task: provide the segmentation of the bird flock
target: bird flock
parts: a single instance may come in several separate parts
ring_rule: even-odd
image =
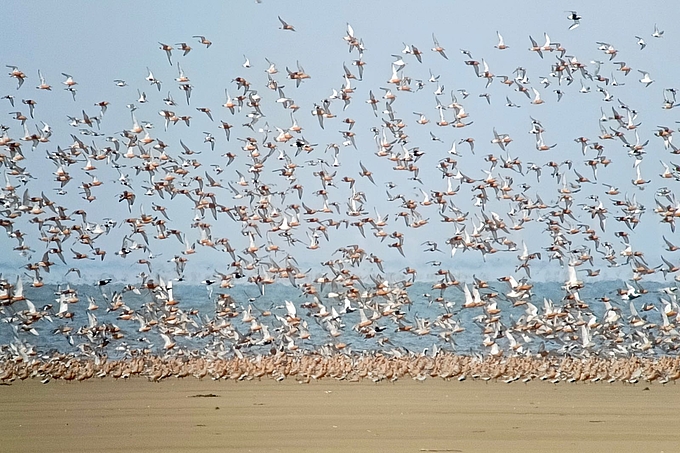
[[[592,53],[581,58],[568,49],[569,34],[583,29],[584,18],[569,10],[564,42],[527,36],[525,42],[507,42],[499,31],[482,58],[431,33],[431,43],[393,43],[394,54],[376,56],[349,23],[343,31],[328,30],[346,50],[319,63],[299,55],[251,60],[245,52],[241,66],[230,68],[229,81],[219,87],[199,85],[189,69],[204,59],[220,58],[220,45],[199,34],[158,43],[158,61],[141,65],[139,78],[98,81],[117,90],[114,98],[84,103],[85,83],[70,71],[54,74],[8,64],[0,117],[0,163],[5,183],[0,193],[4,275],[0,275],[0,383],[27,377],[78,379],[143,375],[152,380],[187,376],[240,379],[331,376],[339,379],[424,377],[568,381],[674,381],[678,378],[680,242],[675,223],[679,216],[680,149],[673,142],[677,89],[657,86],[649,69],[629,66],[622,58],[638,60],[604,41],[592,41]],[[653,31],[630,36],[641,56],[667,38],[655,24]],[[588,112],[570,121],[560,117],[562,105],[587,98]],[[307,40],[302,29],[278,16],[270,31]],[[484,117],[499,110],[514,122],[484,128]],[[337,67],[337,80],[315,80],[321,67]],[[494,60],[512,51],[516,67],[504,68]],[[535,279],[557,281],[551,291],[537,292]],[[57,105],[61,117],[42,116],[44,105]],[[645,124],[651,110],[667,125]],[[642,90],[644,105],[623,102]],[[568,142],[551,141],[566,130],[575,137]],[[195,288],[178,297],[179,287]],[[469,337],[463,349],[456,338]],[[519,132],[514,120],[527,125]]]

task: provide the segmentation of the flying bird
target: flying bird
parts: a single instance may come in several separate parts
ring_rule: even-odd
[[[567,29],[572,30],[576,28],[580,25],[580,21],[582,17],[578,15],[576,11],[566,11],[569,13],[568,18],[568,19],[572,21],[572,24],[568,27],[570,28]]]
[[[279,16],[278,15],[278,20],[280,21],[282,25],[279,28],[283,30],[295,31],[294,26],[290,24],[285,21]]]

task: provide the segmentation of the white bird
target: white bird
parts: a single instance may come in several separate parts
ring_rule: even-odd
[[[504,42],[504,40],[501,34],[497,31],[498,43],[495,47],[494,45],[494,47],[500,50],[503,50],[509,48]]]
[[[639,81],[644,84],[645,84],[646,87],[650,85],[650,84],[654,82],[654,80],[650,78],[650,77],[649,73],[641,70],[637,70],[643,75],[642,77]]]
[[[594,344],[591,337],[590,330],[584,323],[581,327],[582,347],[585,349],[587,349],[593,346],[594,346]]]
[[[534,91],[534,98],[531,102],[531,103],[536,105],[544,103],[545,102],[541,99],[540,94],[536,89],[532,87],[533,93]]]
[[[169,350],[174,348],[176,344],[168,335],[164,333],[160,333],[161,338],[164,340],[164,348],[165,350]]]
[[[150,82],[150,84],[154,85],[155,84],[160,92],[161,88],[161,81],[156,78],[155,77],[150,69],[147,67],[148,74],[146,78],[146,80]]]
[[[264,71],[271,75],[278,73],[278,69],[276,68],[275,63],[272,62],[266,58],[265,59],[269,65],[269,67]]]
[[[137,102],[142,103],[142,104],[147,102],[146,92],[141,92],[138,88],[138,93],[139,97],[137,100]]]
[[[574,264],[569,263],[568,268],[568,278],[565,284],[564,288],[568,290],[573,289],[578,289],[583,287],[583,281],[578,280]]]
[[[573,22],[570,26],[568,30],[572,30],[576,28],[580,25],[580,19],[583,18],[579,15],[578,15],[576,11],[567,11],[571,14],[569,14],[568,19],[572,21]]]
[[[657,38],[661,38],[664,33],[664,31],[658,29],[657,24],[654,25],[654,30],[652,34],[653,37]]]

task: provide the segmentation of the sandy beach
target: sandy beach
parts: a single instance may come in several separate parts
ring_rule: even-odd
[[[177,451],[267,451],[271,452],[328,451],[463,451],[537,451],[567,451],[668,452],[680,449],[680,433],[670,425],[680,404],[680,386],[642,383],[636,385],[597,383],[553,384],[542,382],[504,384],[500,382],[428,380],[420,383],[404,379],[393,383],[365,381],[354,383],[326,379],[303,384],[290,380],[278,382],[269,379],[240,382],[187,379],[169,379],[156,384],[140,378],[120,380],[106,379],[77,382],[53,381],[44,385],[34,378],[1,386],[0,436],[5,451]]]

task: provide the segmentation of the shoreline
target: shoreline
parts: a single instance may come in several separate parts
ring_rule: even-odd
[[[225,380],[291,380],[307,383],[318,380],[358,381],[439,380],[475,380],[511,383],[515,382],[546,381],[555,384],[561,382],[622,382],[630,384],[658,382],[664,384],[680,380],[680,357],[582,358],[553,356],[464,356],[439,351],[433,355],[411,354],[398,356],[378,353],[357,354],[283,353],[226,359],[213,359],[180,355],[162,357],[142,354],[123,360],[109,360],[105,357],[86,358],[58,355],[46,360],[30,357],[0,362],[0,383],[4,384],[31,378],[46,383],[52,380],[81,381],[103,378],[125,379],[140,377],[157,382],[167,379],[192,377],[200,379]]]

